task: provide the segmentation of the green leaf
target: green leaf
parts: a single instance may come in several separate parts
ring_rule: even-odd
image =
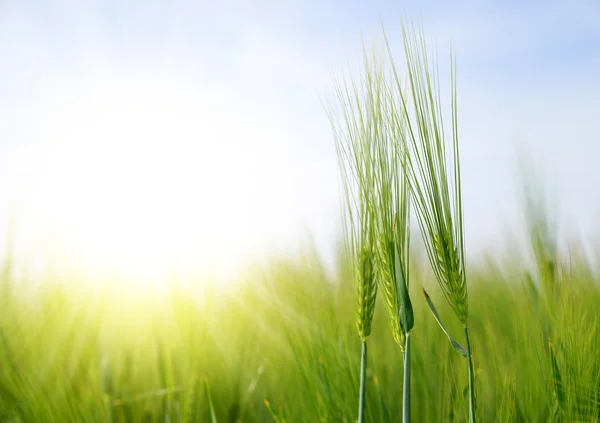
[[[205,389],[206,391],[209,408],[210,413],[211,423],[218,423],[213,403],[209,384],[208,379],[209,378],[205,377]]]
[[[395,248],[395,268],[397,288],[399,307],[400,321],[404,334],[408,333],[414,326],[414,317],[412,305],[406,283],[403,270],[397,248]]]
[[[265,400],[264,402],[270,413],[275,423],[285,423],[285,419],[283,418],[282,413],[270,405],[269,401]]]
[[[455,350],[459,352],[463,357],[468,357],[468,353],[458,342],[453,339],[441,321],[441,319],[434,305],[425,289],[423,289],[424,294],[428,305],[432,313],[436,319],[439,325],[448,338]]]

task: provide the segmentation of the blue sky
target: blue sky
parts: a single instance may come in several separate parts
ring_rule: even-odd
[[[600,5],[594,1],[547,2],[439,1],[331,1],[128,1],[0,1],[0,197],[0,222],[5,227],[12,209],[29,232],[23,249],[30,251],[53,225],[40,210],[52,209],[55,216],[66,211],[50,205],[60,200],[82,213],[98,210],[98,204],[118,201],[110,194],[87,193],[88,209],[72,205],[82,191],[102,190],[102,180],[91,175],[116,166],[115,158],[125,149],[131,155],[116,179],[142,174],[129,188],[149,191],[137,208],[153,208],[162,193],[208,223],[186,232],[213,240],[220,235],[208,226],[229,227],[221,233],[225,239],[240,237],[239,256],[265,248],[292,249],[309,230],[326,256],[330,256],[339,231],[337,168],[330,127],[321,101],[333,98],[332,74],[357,65],[363,37],[380,41],[380,26],[383,22],[393,45],[400,48],[399,27],[401,17],[422,18],[426,34],[436,41],[441,56],[447,53],[451,36],[457,51],[461,148],[468,248],[472,253],[506,241],[506,228],[518,228],[520,215],[515,174],[517,150],[535,151],[534,161],[547,171],[559,204],[564,233],[582,232],[591,238],[598,235],[595,219],[600,208],[598,182],[600,86]],[[117,138],[125,130],[137,137],[135,122],[145,127],[146,143]],[[182,220],[173,210],[148,217],[148,227],[153,219]],[[114,238],[127,229],[126,221],[113,222]],[[163,228],[165,240],[175,243],[184,238]],[[63,224],[76,220],[83,227],[95,219],[77,220],[71,215]],[[124,208],[135,206],[122,194],[119,201]],[[220,241],[223,253],[233,249],[230,242]],[[198,197],[193,204],[174,195]],[[179,174],[178,178],[160,176],[160,171]],[[181,179],[204,179],[195,186]],[[104,127],[119,122],[119,131]],[[77,113],[79,127],[68,117]],[[130,239],[145,231],[141,225]],[[144,115],[133,111],[148,106]]]

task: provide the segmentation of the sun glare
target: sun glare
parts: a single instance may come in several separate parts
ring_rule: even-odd
[[[269,201],[257,197],[256,188],[268,177],[257,163],[251,133],[237,134],[228,119],[204,92],[171,76],[131,72],[94,75],[83,79],[49,105],[39,136],[40,141],[27,151],[21,171],[20,204],[24,231],[28,232],[32,243],[45,242],[58,262],[79,267],[98,279],[117,274],[135,283],[163,283],[174,273],[181,274],[215,273],[226,277],[232,274],[261,242],[259,230],[267,224],[264,210],[270,207]],[[250,207],[258,202],[262,207]]]

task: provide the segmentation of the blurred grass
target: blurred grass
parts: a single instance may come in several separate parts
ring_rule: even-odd
[[[355,331],[355,293],[342,260],[334,277],[329,275],[316,252],[308,249],[290,258],[275,258],[266,266],[249,269],[238,284],[223,288],[198,283],[191,289],[175,280],[164,295],[135,295],[117,283],[107,290],[88,289],[78,280],[57,280],[48,274],[48,281],[34,285],[13,278],[9,261],[1,274],[0,305],[0,422],[212,422],[237,422],[353,422],[356,418],[360,342]],[[600,289],[598,273],[584,254],[556,259],[552,285],[546,283],[520,259],[486,260],[471,264],[470,307],[479,415],[482,422],[600,421],[600,346],[599,323]],[[415,263],[411,287],[418,329],[413,340],[413,368],[412,417],[415,422],[467,422],[467,381],[462,357],[454,351],[427,310],[420,289],[426,287],[440,306],[441,317],[451,315],[426,265]],[[367,376],[367,422],[398,422],[401,412],[402,361],[390,333],[383,301],[378,302],[375,315]],[[448,317],[449,331],[460,336],[461,325]]]

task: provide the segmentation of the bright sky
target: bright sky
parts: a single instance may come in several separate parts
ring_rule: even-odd
[[[230,270],[247,257],[261,256],[264,251],[288,251],[297,247],[310,233],[327,260],[331,260],[340,229],[336,160],[330,126],[321,101],[333,98],[332,74],[356,63],[361,51],[361,33],[379,38],[382,21],[394,45],[400,48],[399,25],[401,16],[422,17],[427,35],[437,39],[440,53],[447,52],[451,34],[457,51],[461,145],[467,242],[471,252],[503,242],[506,228],[516,226],[519,218],[515,174],[516,152],[523,147],[535,153],[535,160],[550,172],[566,229],[597,235],[595,218],[600,208],[599,172],[600,142],[600,4],[593,0],[517,2],[465,1],[409,1],[294,1],[54,1],[0,0],[0,228],[6,229],[13,214],[17,253],[36,263],[47,246],[59,260],[78,262],[89,269],[115,269],[140,276],[168,273],[172,267]]]

